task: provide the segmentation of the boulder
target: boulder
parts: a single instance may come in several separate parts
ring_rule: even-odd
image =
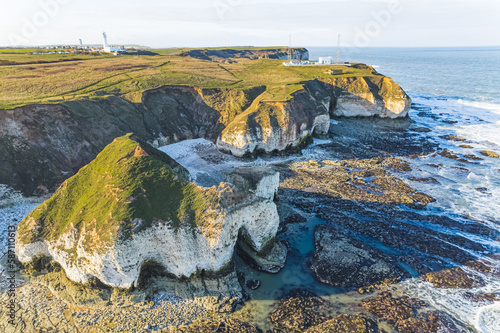
[[[326,313],[331,311],[331,304],[310,291],[305,289],[293,289],[278,301],[275,308],[269,315],[269,321],[275,325],[280,330],[287,332],[294,333],[303,332],[310,328],[321,324],[331,319]]]
[[[308,329],[304,333],[322,333],[326,332],[347,333],[373,333],[377,332],[377,325],[371,320],[363,316],[355,315],[343,314],[336,317],[321,324]]]

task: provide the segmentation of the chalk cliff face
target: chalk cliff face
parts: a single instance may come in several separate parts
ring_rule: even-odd
[[[203,138],[216,142],[219,149],[240,156],[257,152],[270,153],[300,146],[313,134],[321,135],[328,133],[330,116],[373,116],[393,118],[407,116],[412,101],[401,88],[390,79],[373,71],[373,76],[363,77],[334,77],[330,80],[311,80],[300,82],[303,88],[293,93],[288,100],[270,102],[267,87],[199,89],[195,87],[177,86],[167,86],[143,92],[142,103],[135,104],[118,97],[67,102],[59,105],[31,105],[10,110],[0,110],[0,155],[4,156],[0,169],[0,184],[6,184],[28,196],[53,192],[64,180],[73,175],[83,166],[91,161],[108,144],[116,137],[132,132],[154,145],[159,146],[188,139]]]
[[[334,91],[335,101],[335,106],[331,112],[333,116],[339,116],[352,117],[361,116],[365,117],[376,116],[383,118],[393,118],[406,117],[411,107],[411,99],[391,78],[383,76],[374,76],[372,77],[355,77],[335,78],[331,83]]]
[[[302,141],[314,134],[323,135],[328,133],[330,119],[329,112],[331,98],[319,83],[313,81],[300,90],[292,94],[292,98],[285,102],[271,102],[263,100],[256,100],[252,106],[226,127],[217,141],[217,145],[220,150],[229,152],[236,156],[242,156],[246,154],[262,151],[266,153],[271,153],[277,151],[282,151],[288,148],[298,147]]]
[[[155,121],[152,125],[157,138],[158,144],[162,145],[188,139],[203,138],[215,141],[225,127],[238,115],[244,112],[251,104],[255,98],[265,91],[265,87],[258,86],[247,89],[236,88],[232,89],[223,88],[205,89],[183,86],[165,86],[160,88],[147,91],[143,94],[142,101],[145,111]]]
[[[97,158],[64,183],[51,198],[37,208],[20,222],[16,242],[16,254],[21,262],[29,263],[40,257],[47,257],[58,262],[71,280],[84,283],[95,277],[109,286],[128,288],[137,284],[143,266],[153,263],[162,267],[169,274],[179,278],[189,278],[203,272],[209,272],[215,276],[224,270],[226,275],[231,263],[236,243],[243,243],[249,254],[270,263],[270,268],[283,267],[286,254],[284,248],[275,238],[279,222],[276,205],[273,201],[278,185],[278,175],[268,170],[251,170],[241,171],[235,176],[239,181],[238,185],[223,183],[216,187],[204,188],[190,182],[187,171],[167,156],[130,134],[116,139],[99,154]]]
[[[367,77],[346,77],[336,78],[328,82],[321,82],[316,80],[304,82],[304,88],[292,94],[291,99],[285,102],[268,102],[264,100],[258,100],[224,129],[217,141],[217,145],[220,150],[228,152],[236,156],[241,156],[261,151],[267,153],[284,150],[288,148],[299,146],[302,141],[312,135],[322,135],[328,133],[330,116],[356,117],[360,116],[367,117],[374,116],[384,118],[393,118],[406,117],[411,106],[411,99],[391,78],[382,76],[371,76]]]
[[[4,157],[0,167],[0,184],[6,184],[28,196],[47,193],[53,193],[64,180],[73,175],[83,166],[93,160],[101,150],[115,138],[130,132],[134,132],[143,139],[158,146],[194,138],[203,138],[215,141],[226,125],[242,112],[264,91],[265,87],[258,86],[246,89],[200,89],[182,86],[168,86],[144,92],[141,104],[135,105],[124,99],[116,97],[110,97],[103,99],[74,101],[56,105],[30,105],[9,110],[0,110],[0,154]]]

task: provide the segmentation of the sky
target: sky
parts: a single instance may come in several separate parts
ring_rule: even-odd
[[[133,44],[154,47],[249,46],[287,46],[291,35],[291,46],[335,46],[340,33],[342,46],[369,47],[407,47],[500,46],[500,1],[496,0],[339,0],[321,1],[289,0],[187,0],[181,1],[159,0],[30,0],[15,1],[0,0],[0,46],[29,45],[77,44],[80,37],[86,44],[97,44],[102,42],[102,32],[106,31],[110,44]]]

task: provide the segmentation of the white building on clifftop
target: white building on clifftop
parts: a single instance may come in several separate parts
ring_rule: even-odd
[[[330,57],[319,57],[318,62],[318,64],[325,65],[329,65],[334,64],[334,60],[333,57],[329,56]]]

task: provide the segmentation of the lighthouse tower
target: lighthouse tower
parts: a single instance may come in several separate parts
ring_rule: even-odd
[[[123,52],[118,47],[114,46],[110,46],[108,45],[107,36],[105,32],[103,32],[103,47],[102,52],[111,53],[118,55],[118,53]]]
[[[103,32],[103,48],[106,49],[108,48],[107,36],[105,32]]]

